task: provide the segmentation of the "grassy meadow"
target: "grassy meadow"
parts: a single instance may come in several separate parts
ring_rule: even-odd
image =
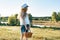
[[[28,39],[31,40],[60,40],[60,29],[48,28],[36,28],[35,27],[31,28],[31,29],[33,33],[32,37]],[[0,40],[20,40],[20,27],[18,26],[19,27],[15,26],[0,26]]]

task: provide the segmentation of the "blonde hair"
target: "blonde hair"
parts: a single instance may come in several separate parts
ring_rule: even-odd
[[[26,17],[27,13],[22,11],[25,11],[25,9],[21,9],[21,16],[22,18]]]

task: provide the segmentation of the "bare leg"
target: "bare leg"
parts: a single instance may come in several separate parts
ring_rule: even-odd
[[[29,40],[27,39],[29,38],[25,37],[26,40]]]
[[[23,34],[21,34],[21,40],[23,40]]]
[[[25,40],[29,40],[28,39],[26,36],[26,31],[24,34]]]

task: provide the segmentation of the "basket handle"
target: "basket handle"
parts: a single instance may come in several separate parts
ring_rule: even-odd
[[[31,32],[31,30],[28,30],[28,32]]]

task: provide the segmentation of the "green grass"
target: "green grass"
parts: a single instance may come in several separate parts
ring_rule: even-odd
[[[32,37],[28,39],[31,40],[60,40],[60,30],[56,30],[58,29],[54,30],[53,28],[31,28],[31,29],[33,33]],[[0,26],[0,40],[20,40],[20,27],[12,26],[14,27],[10,26]]]

